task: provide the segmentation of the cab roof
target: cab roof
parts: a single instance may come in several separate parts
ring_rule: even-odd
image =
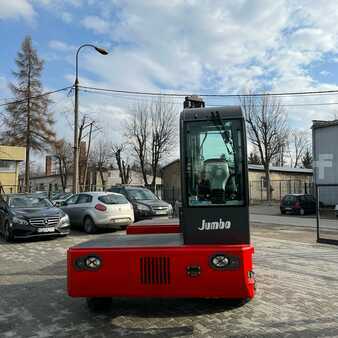
[[[243,118],[243,114],[242,110],[240,106],[223,106],[219,107],[197,108],[184,109],[181,113],[180,118],[185,121],[202,120],[209,120],[213,118],[213,116],[218,115],[222,118],[239,118],[239,119]]]

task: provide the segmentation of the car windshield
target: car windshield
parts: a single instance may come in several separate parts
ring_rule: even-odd
[[[141,188],[128,188],[127,190],[132,199],[137,200],[154,200],[158,199],[150,190]]]
[[[45,198],[41,197],[37,197],[31,196],[30,197],[26,196],[17,196],[13,197],[9,197],[8,203],[11,208],[46,208],[53,207],[53,206],[49,200]]]
[[[100,196],[99,195],[98,200],[105,204],[127,204],[128,202],[128,200],[122,195],[109,194],[109,195]]]

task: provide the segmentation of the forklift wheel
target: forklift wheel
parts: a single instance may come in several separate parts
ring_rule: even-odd
[[[95,312],[98,311],[102,311],[106,310],[110,308],[112,304],[112,298],[87,298],[87,305],[90,310]]]

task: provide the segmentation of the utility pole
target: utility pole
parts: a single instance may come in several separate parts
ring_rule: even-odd
[[[87,180],[88,165],[89,159],[90,149],[91,145],[92,131],[93,126],[94,122],[91,122],[90,125],[89,137],[88,144],[87,152],[86,157],[86,162],[84,176],[84,186],[86,186]]]
[[[79,105],[79,90],[78,67],[78,57],[80,50],[84,47],[89,47],[93,48],[98,52],[103,55],[107,55],[108,53],[104,48],[97,47],[92,44],[82,44],[78,49],[76,53],[76,76],[74,85],[75,93],[74,119],[74,143],[73,147],[74,151],[73,156],[73,180],[72,184],[73,188],[73,193],[77,193],[79,190],[79,147],[78,135]]]
[[[74,118],[74,144],[73,149],[74,147],[73,160],[73,183],[72,181],[73,189],[73,193],[77,193],[78,191],[78,180],[79,174],[78,176],[79,166],[79,154],[78,133],[78,87],[79,83],[78,78],[78,71],[77,74],[74,87],[75,87],[75,97]]]

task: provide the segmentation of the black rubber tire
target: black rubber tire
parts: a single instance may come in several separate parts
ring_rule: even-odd
[[[4,237],[5,241],[10,242],[12,242],[14,238],[12,231],[9,226],[9,224],[10,223],[6,222],[4,228]]]
[[[91,217],[87,216],[86,216],[83,222],[83,227],[85,232],[89,234],[95,234],[97,232],[97,228],[94,222]]]
[[[86,299],[87,305],[90,310],[95,312],[99,311],[103,311],[109,309],[112,305],[112,298],[103,298],[100,297],[96,298],[88,298]]]
[[[281,214],[284,215],[286,214],[286,211],[284,210],[280,210]]]

